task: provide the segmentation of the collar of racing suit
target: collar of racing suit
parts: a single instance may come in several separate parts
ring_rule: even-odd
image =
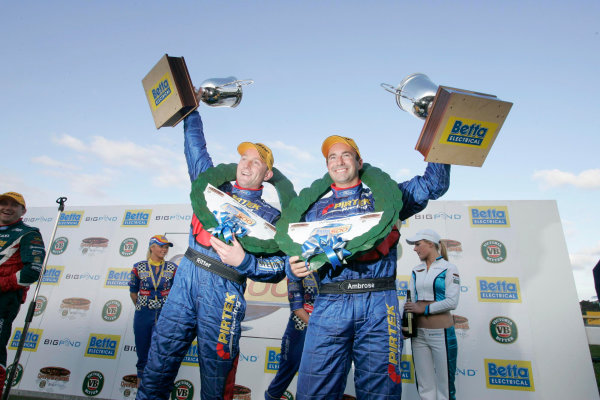
[[[341,198],[353,196],[357,194],[361,191],[363,186],[361,181],[359,181],[359,183],[354,186],[346,188],[339,188],[333,184],[331,186],[332,191],[335,198]]]
[[[236,182],[231,188],[231,193],[243,198],[250,200],[254,200],[259,199],[262,197],[263,190],[263,186],[257,189],[248,189],[240,187]]]

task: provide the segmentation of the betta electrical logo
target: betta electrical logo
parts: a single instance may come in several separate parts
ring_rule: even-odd
[[[148,226],[152,212],[152,209],[138,209],[134,210],[126,210],[124,214],[123,221],[121,226],[126,227],[144,227]]]
[[[152,100],[153,109],[155,110],[164,101],[172,94],[171,86],[169,79],[169,74],[165,73],[150,89],[147,93]]]
[[[535,391],[531,363],[530,361],[490,359],[484,359],[484,364],[486,372],[486,388],[492,389],[530,391]]]
[[[129,280],[130,278],[131,270],[127,268],[110,268],[107,273],[107,276],[103,287],[118,288],[124,288],[128,287]]]
[[[60,227],[78,227],[80,224],[83,217],[84,211],[66,211],[61,213],[59,218],[58,225]]]
[[[182,362],[183,365],[194,366],[198,367],[197,366],[199,365],[198,352],[198,347],[197,340],[194,340],[188,350]]]
[[[472,206],[468,208],[471,220],[471,227],[510,227],[510,222],[507,207],[505,206]]]
[[[487,262],[494,263],[499,263],[503,262],[506,258],[507,254],[506,246],[502,242],[495,240],[487,240],[481,244],[481,252],[482,256]]]
[[[455,117],[451,115],[440,137],[440,143],[468,147],[474,147],[484,149],[488,147],[497,129],[498,124],[490,122]]]
[[[397,295],[399,302],[407,300],[406,299],[409,282],[410,276],[398,275],[396,278],[396,285]]]
[[[102,390],[104,383],[104,375],[99,371],[90,371],[85,377],[82,386],[82,391],[85,395],[90,396],[97,396]]]
[[[49,285],[55,285],[53,286],[59,285],[62,274],[64,270],[64,266],[47,266],[44,275],[42,279],[42,284]]]
[[[281,355],[281,349],[278,347],[267,347],[266,350],[265,362],[264,373],[277,373],[279,367]]]
[[[59,255],[64,253],[66,251],[68,244],[68,238],[64,237],[60,237],[56,239],[55,239],[51,247],[51,253],[55,255]]]
[[[518,331],[516,323],[511,319],[507,317],[499,316],[492,319],[489,324],[490,328],[490,334],[493,340],[499,343],[504,344],[509,344],[513,343],[517,340],[518,336]]]
[[[521,303],[521,296],[519,282],[518,278],[502,277],[477,277],[478,295],[478,300],[481,302],[506,302]]]
[[[42,336],[43,330],[41,329],[29,329],[27,333],[23,348],[24,351],[36,352]],[[17,350],[20,341],[22,336],[23,328],[16,328],[11,341],[8,348],[12,350]]]
[[[403,383],[414,383],[415,378],[414,371],[413,356],[407,354],[406,355],[402,355],[401,360],[401,364],[400,364],[402,380]]]
[[[108,300],[104,305],[102,311],[102,319],[108,322],[112,322],[117,320],[121,314],[122,306],[121,302],[117,300]]]
[[[175,382],[175,383],[171,393],[171,400],[189,400],[193,399],[194,395],[194,386],[190,381],[186,380],[179,380]]]
[[[116,359],[120,339],[120,335],[112,335],[91,333],[89,338],[84,356],[89,357],[112,359]]]

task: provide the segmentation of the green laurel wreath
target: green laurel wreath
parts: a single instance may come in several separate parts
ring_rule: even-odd
[[[359,178],[371,189],[373,195],[375,212],[384,212],[378,224],[365,233],[350,240],[344,247],[352,253],[349,259],[353,258],[372,249],[389,234],[398,218],[402,205],[402,194],[396,182],[386,173],[380,169],[364,162]],[[288,234],[289,224],[299,222],[310,206],[321,198],[329,189],[333,182],[328,173],[321,178],[313,182],[311,186],[302,190],[298,197],[294,198],[282,211],[282,215],[276,226],[277,231],[275,237],[280,249],[290,256],[302,256],[302,250],[301,245],[293,241]],[[310,259],[310,269],[314,270],[329,262],[325,254],[321,253]]]
[[[205,229],[213,228],[219,225],[213,213],[208,209],[204,195],[204,191],[209,183],[217,188],[227,182],[234,181],[236,177],[237,164],[232,163],[230,164],[220,164],[207,170],[200,174],[192,184],[192,189],[190,195],[193,211],[196,216],[202,223]],[[282,209],[288,206],[291,200],[296,197],[296,193],[291,182],[277,169],[273,168],[273,176],[268,182],[275,186]],[[272,254],[279,251],[279,247],[274,239],[263,240],[248,235],[237,239],[245,250],[254,254]]]

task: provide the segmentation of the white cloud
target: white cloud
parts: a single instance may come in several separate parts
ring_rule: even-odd
[[[58,144],[77,151],[82,152],[86,150],[86,146],[82,141],[72,136],[64,134],[59,138],[53,138],[53,141]]]
[[[554,187],[566,185],[570,185],[584,189],[600,189],[600,169],[593,169],[585,170],[576,175],[570,172],[561,171],[557,169],[550,170],[535,171],[532,178],[541,182],[544,187]]]
[[[277,141],[273,142],[268,142],[267,145],[273,150],[279,150],[283,152],[288,153],[294,156],[292,157],[299,162],[315,161],[312,154],[298,147],[285,144],[281,141]],[[275,158],[277,164],[281,156]]]
[[[59,161],[52,158],[48,156],[38,156],[40,157],[35,157],[31,159],[32,162],[49,167],[54,168],[73,170],[77,170],[77,166]]]
[[[393,172],[392,178],[399,182],[400,182],[407,180],[410,176],[411,178],[410,171],[410,170],[406,168],[402,168],[397,170]]]
[[[589,248],[585,248],[578,252],[569,254],[571,262],[572,268],[575,270],[590,270],[597,264],[600,259],[600,241],[594,246]]]
[[[80,153],[76,158],[82,161],[82,155],[98,157],[102,165],[93,165],[93,171],[103,169],[105,173],[92,173],[70,174],[63,177],[69,179],[71,188],[75,191],[101,197],[106,196],[103,189],[117,179],[118,175],[126,173],[131,177],[131,172],[126,167],[146,173],[149,178],[140,173],[141,179],[148,179],[150,185],[162,188],[177,187],[189,187],[189,180],[183,152],[175,152],[157,144],[143,145],[128,141],[113,140],[100,136],[94,136],[89,143],[64,133],[60,138],[53,140],[58,144]],[[61,163],[46,156],[34,157],[34,161],[43,165],[55,167],[60,167]],[[81,164],[90,166],[91,162],[86,157]],[[73,165],[61,164],[67,169],[74,169]],[[111,171],[107,175],[105,171]]]

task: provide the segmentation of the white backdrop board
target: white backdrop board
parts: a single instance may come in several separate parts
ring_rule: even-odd
[[[461,298],[455,314],[458,340],[457,393],[460,399],[557,399],[562,398],[597,399],[598,395],[570,264],[555,201],[475,201],[455,202],[437,201],[402,224],[398,264],[398,296],[403,303],[410,271],[420,261],[403,239],[423,228],[433,228],[448,242],[450,261],[458,266],[461,276]],[[175,245],[166,258],[178,263],[187,247],[191,208],[188,204],[67,208],[59,224],[36,312],[20,363],[23,369],[13,393],[30,394],[46,398],[70,398],[133,399],[136,391],[129,376],[135,374],[136,358],[132,325],[134,308],[129,296],[127,283],[133,263],[145,258],[149,237],[165,233]],[[249,282],[246,296],[249,305],[241,339],[241,352],[236,382],[240,387],[239,399],[260,399],[277,369],[280,342],[289,314],[285,281],[276,285]],[[173,399],[199,399],[199,377],[195,341],[180,370]],[[56,215],[56,208],[30,208],[24,219],[26,223],[40,228],[47,246]],[[409,340],[405,342],[403,361],[403,399],[417,399]],[[25,306],[13,324],[8,363],[12,362],[25,317]],[[346,393],[354,394],[351,375]],[[295,395],[295,379],[288,391]]]

